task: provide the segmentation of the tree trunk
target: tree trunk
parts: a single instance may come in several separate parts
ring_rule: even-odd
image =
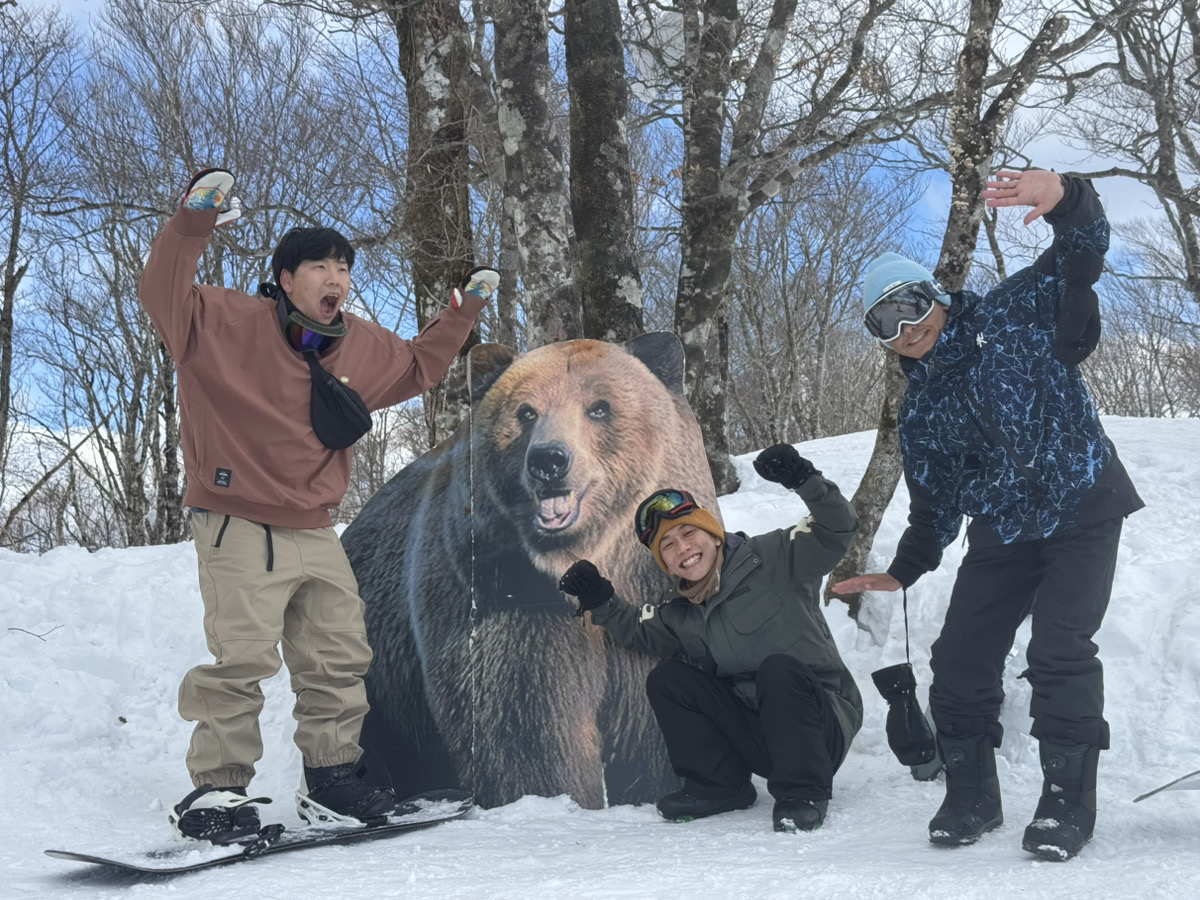
[[[545,0],[501,0],[494,5],[496,43],[495,64],[498,93],[498,119],[506,172],[504,200],[506,215],[511,215],[519,254],[522,297],[527,312],[527,344],[529,348],[582,336],[581,317],[569,245],[562,146],[555,129],[549,99],[550,71]]]
[[[470,51],[466,26],[456,4],[443,0],[389,0],[386,9],[399,38],[398,64],[406,83],[409,118],[405,227],[409,235],[418,326],[423,328],[448,302],[452,291],[474,262],[473,235],[468,197],[467,82]],[[474,330],[446,378],[425,395],[425,414],[430,447],[449,435],[467,410],[464,354],[480,339]]]
[[[866,564],[877,530],[903,472],[903,463],[900,451],[897,426],[899,410],[908,382],[900,366],[898,354],[881,347],[887,358],[883,367],[884,392],[871,460],[852,498],[852,502],[859,514],[859,531],[846,555],[830,574],[825,594],[825,604],[829,605],[831,598],[836,596],[847,604],[849,616],[862,624],[860,617],[862,593],[843,596],[833,594],[828,586],[866,571]]]
[[[621,32],[621,12],[617,0],[566,0],[565,48],[570,100],[571,205],[579,267],[578,285],[582,301],[584,337],[620,343],[644,332],[641,275],[634,252],[635,227],[631,167],[627,135],[628,97]]]
[[[717,494],[735,491],[739,483],[728,453],[726,426],[728,351],[728,294],[734,241],[744,213],[739,210],[740,191],[723,177],[723,144],[727,94],[731,84],[730,63],[739,28],[739,13],[734,0],[712,0],[706,3],[703,16],[693,7],[684,16],[685,60],[694,60],[684,87],[684,157],[681,214],[681,259],[674,322],[686,352],[686,393],[702,431]]]

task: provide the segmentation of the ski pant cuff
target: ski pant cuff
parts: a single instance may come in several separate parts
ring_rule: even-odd
[[[194,787],[199,787],[205,784],[209,784],[218,789],[234,787],[245,788],[250,784],[254,774],[254,768],[239,766],[228,766],[222,768],[203,773],[192,773],[191,778]]]
[[[1104,751],[1110,748],[1110,732],[1108,723],[1102,719],[1092,719],[1073,722],[1044,717],[1035,720],[1031,729],[1031,735],[1037,739],[1069,744],[1081,744],[1098,747]]]

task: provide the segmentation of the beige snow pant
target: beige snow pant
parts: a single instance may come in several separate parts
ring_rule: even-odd
[[[320,767],[355,762],[363,754],[358,742],[368,705],[363,679],[372,657],[365,633],[363,605],[351,567],[333,527],[314,529],[270,528],[225,514],[197,511],[192,518],[204,612],[204,628],[213,663],[194,667],[185,676],[179,690],[179,711],[184,720],[196,722],[186,762],[194,785],[247,786],[263,751],[258,719],[265,701],[259,683],[279,672],[281,648],[296,698],[293,714],[298,723],[294,738],[307,766]]]

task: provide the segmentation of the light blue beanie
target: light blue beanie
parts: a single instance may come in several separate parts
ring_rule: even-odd
[[[897,253],[889,252],[874,259],[868,266],[864,280],[863,293],[864,312],[868,310],[889,290],[899,285],[927,281],[935,281],[933,274],[921,265]],[[950,305],[949,294],[939,293],[936,299],[944,305]]]

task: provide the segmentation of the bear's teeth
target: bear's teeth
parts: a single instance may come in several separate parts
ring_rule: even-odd
[[[574,491],[570,493],[551,497],[541,498],[539,502],[539,517],[545,524],[560,524],[574,514],[576,504]]]

